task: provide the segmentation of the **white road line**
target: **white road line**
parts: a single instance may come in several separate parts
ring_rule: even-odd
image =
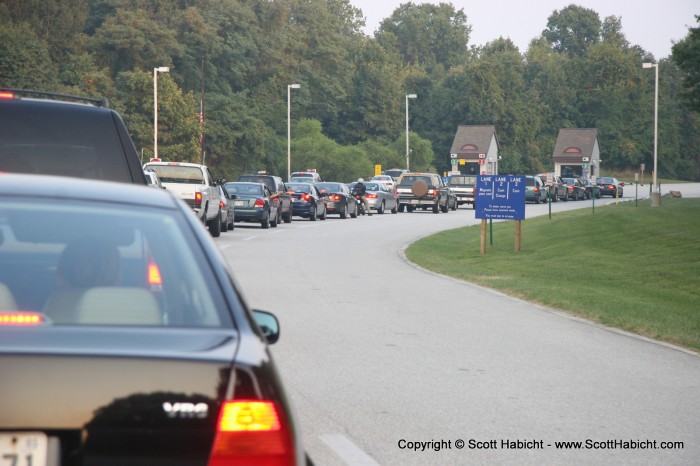
[[[255,235],[253,236],[249,236],[242,239],[242,241],[247,241],[255,239],[259,236]]]
[[[379,466],[379,464],[372,458],[360,449],[348,438],[341,434],[327,434],[319,436],[319,438],[330,447],[332,451],[336,454],[349,466]]]

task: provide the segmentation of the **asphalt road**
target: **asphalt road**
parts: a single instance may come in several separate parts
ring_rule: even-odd
[[[478,223],[473,210],[463,207],[446,215],[420,212],[312,222],[298,218],[275,229],[262,230],[256,225],[239,224],[216,240],[233,268],[251,306],[275,312],[281,321],[282,337],[272,350],[300,419],[307,451],[317,465],[536,464],[700,464],[700,355],[584,321],[486,289],[425,271],[405,261],[402,250],[414,240],[437,231]],[[700,195],[700,184],[662,186],[662,193],[675,188],[687,197]],[[552,212],[591,206],[591,200],[552,204]],[[548,214],[548,206],[527,204],[526,217]],[[633,202],[634,187],[627,186],[623,200]],[[639,188],[639,197],[649,197],[648,185]],[[596,209],[615,200],[596,200]],[[556,442],[583,442],[565,448]],[[640,280],[654,277],[640,272]]]

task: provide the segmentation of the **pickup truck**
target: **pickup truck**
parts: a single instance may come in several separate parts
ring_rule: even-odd
[[[144,170],[150,170],[156,173],[163,187],[179,195],[193,210],[202,223],[208,227],[211,236],[219,238],[221,231],[221,222],[220,199],[215,182],[207,166],[193,163],[175,162],[149,162],[143,165]]]
[[[425,173],[408,172],[402,173],[396,186],[399,204],[398,209],[399,213],[405,210],[411,212],[419,207],[426,211],[429,207],[435,213],[443,212],[447,213],[449,209],[456,210],[457,206],[457,199],[454,193],[448,186],[444,184],[442,179],[439,175],[431,173]]]
[[[467,204],[471,204],[472,208],[476,208],[475,204],[477,177],[476,175],[464,175],[459,174],[455,175],[450,175],[448,178],[447,184],[456,195],[458,205]]]

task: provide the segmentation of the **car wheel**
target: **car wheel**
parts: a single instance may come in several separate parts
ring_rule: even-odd
[[[280,217],[279,209],[276,214],[275,218],[270,221],[270,226],[274,228],[276,228],[280,222],[281,218]]]
[[[228,225],[228,229],[230,230],[234,230],[234,222],[235,216],[233,215],[232,214],[229,218]]]
[[[438,214],[441,208],[441,207],[438,200],[433,206],[432,208],[432,212]]]
[[[228,221],[227,219],[225,220],[222,219],[221,226],[221,231],[224,232],[228,231]]]
[[[401,203],[398,207],[398,212],[399,212],[403,213],[405,208],[406,207],[402,204]]]
[[[309,220],[312,221],[316,221],[317,219],[317,206],[313,205],[310,211]]]
[[[268,229],[270,225],[269,211],[265,211],[263,215],[263,217],[260,222],[262,228],[264,229]]]
[[[623,190],[620,190],[619,194],[619,198],[622,198],[623,196]]]
[[[324,220],[326,220],[327,216],[327,212],[325,204],[324,203],[323,210],[323,214],[319,216],[319,219],[323,221]]]
[[[407,213],[408,212],[410,213],[413,212],[414,208],[413,206],[406,206]]]
[[[458,204],[456,199],[453,200],[452,209],[454,211],[456,211],[458,207]]]
[[[283,217],[285,223],[291,223],[292,221],[292,207],[290,206],[287,212]]]
[[[212,237],[219,237],[221,233],[221,211],[218,211],[217,215],[215,218],[208,222],[209,231]]]
[[[353,218],[357,218],[358,214],[358,210],[357,203],[355,202],[353,207],[353,211],[351,212],[350,213],[350,217]]]
[[[390,212],[393,214],[397,214],[398,212],[396,203],[392,208]]]
[[[535,204],[539,204],[541,203],[541,199],[539,195],[535,198]]]
[[[347,218],[348,210],[347,204],[343,206],[343,210],[340,213],[340,217],[341,219],[345,219]]]
[[[378,215],[379,214],[383,214],[385,209],[385,204],[383,200],[382,202],[377,210]]]

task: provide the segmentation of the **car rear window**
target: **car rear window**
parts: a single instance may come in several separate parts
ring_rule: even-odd
[[[82,325],[216,327],[233,325],[219,288],[208,284],[217,282],[209,266],[194,246],[197,242],[180,211],[88,202],[67,204],[60,199],[44,201],[18,198],[0,201],[0,286],[12,300],[0,306],[3,311],[22,311],[42,313],[53,325]]]
[[[157,175],[162,183],[178,183],[203,184],[204,182],[202,170],[198,167],[175,165],[147,165],[148,169],[154,171]]]
[[[4,101],[0,105],[0,171],[46,174],[126,182],[133,183],[126,159],[126,155],[111,112],[106,110],[77,104],[33,105],[24,105],[20,102]]]
[[[299,192],[310,193],[312,192],[312,188],[309,184],[304,184],[288,183],[287,186],[288,190],[294,191],[295,192]]]

